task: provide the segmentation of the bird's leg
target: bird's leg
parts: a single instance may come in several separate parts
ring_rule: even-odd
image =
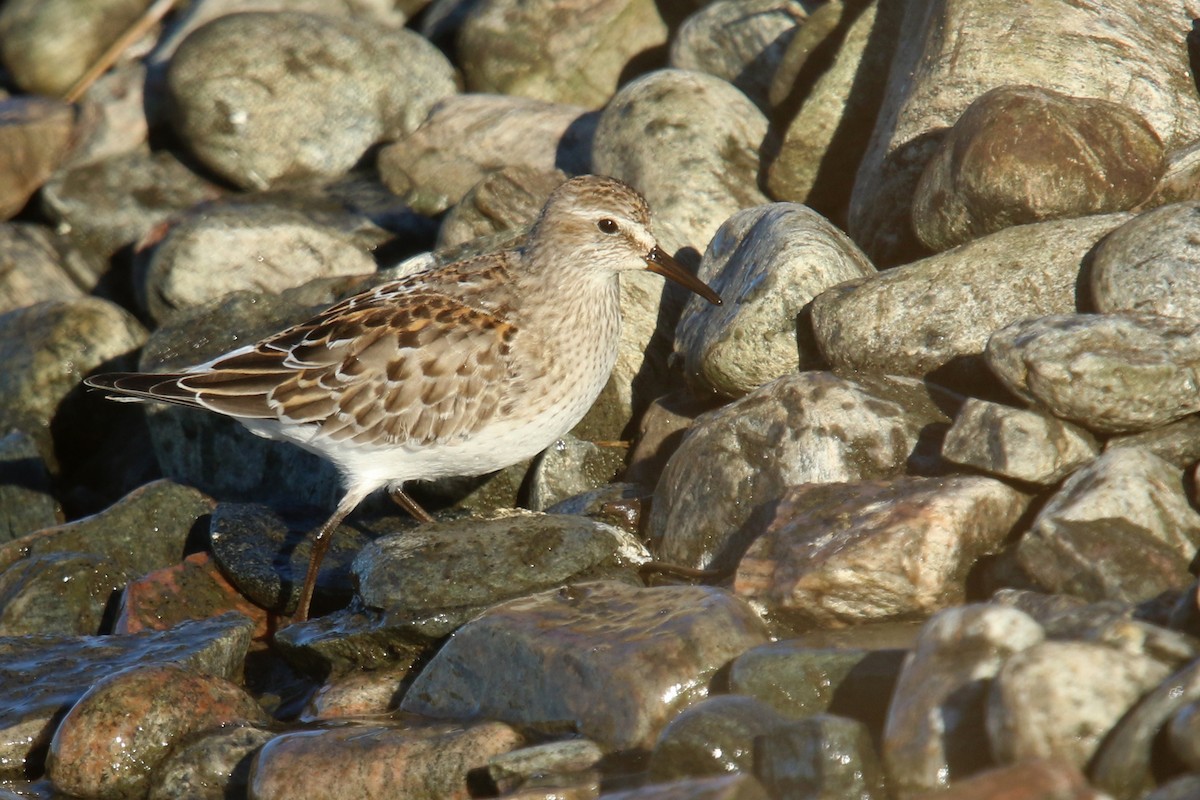
[[[362,499],[362,495],[350,493],[343,498],[333,514],[318,530],[311,549],[309,562],[301,594],[292,621],[301,622],[307,620],[315,585],[321,562],[330,545],[334,532],[345,518],[358,504]]]
[[[398,486],[392,486],[388,488],[388,495],[396,504],[400,506],[412,516],[420,522],[425,523],[431,523],[435,519],[418,504]]]

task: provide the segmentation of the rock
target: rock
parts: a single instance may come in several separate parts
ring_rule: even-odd
[[[588,4],[585,14],[558,4],[552,0],[484,0],[471,4],[457,37],[459,61],[469,92],[504,94],[599,108],[613,95],[620,80],[638,72],[661,58],[652,54],[666,45],[669,31],[656,3],[651,0],[602,0]]]
[[[0,313],[51,300],[73,300],[81,297],[83,293],[72,277],[79,256],[70,252],[66,242],[48,228],[29,223],[2,223],[0,227]]]
[[[869,731],[861,722],[824,714],[793,722],[784,728],[767,733],[755,742],[756,765],[753,773],[774,797],[855,798],[862,800],[883,800],[888,797],[883,770]]]
[[[280,800],[295,796],[296,786],[304,786],[304,796],[313,800],[331,800],[348,797],[404,797],[416,800],[467,800],[471,795],[468,790],[468,772],[485,767],[489,758],[519,746],[523,738],[512,727],[493,721],[471,726],[445,725],[411,729],[399,724],[366,724],[362,722],[325,730],[299,731],[280,735],[266,744],[256,758],[251,773],[249,796],[262,800]]]
[[[1116,102],[1140,113],[1169,150],[1200,138],[1200,99],[1187,72],[1178,66],[1190,28],[1183,18],[1170,14],[1171,3],[1125,1],[1104,7],[1052,4],[1034,13],[1013,16],[990,0],[949,0],[945,3],[909,5],[897,37],[900,43],[890,69],[885,98],[872,138],[856,177],[847,231],[880,268],[912,260],[923,253],[911,227],[911,209],[918,180],[945,133],[971,103],[987,90],[1002,86],[1030,85],[1068,95]]]
[[[1009,657],[1043,641],[1043,630],[1032,618],[1015,609],[982,605],[969,605],[940,612],[928,621],[898,680],[883,737],[883,755],[894,794],[906,798],[921,792],[940,789],[989,765],[984,724],[985,703],[991,681]]]
[[[1021,409],[969,397],[960,410],[944,441],[942,455],[947,461],[975,468],[996,476],[1044,486],[1052,486],[1097,455],[1099,447],[1095,439],[1085,430],[1035,409]]]
[[[641,486],[626,482],[606,484],[595,489],[569,497],[545,509],[547,514],[579,515],[595,521],[612,525],[629,533],[640,536],[643,516],[647,511],[648,492]]]
[[[383,536],[365,548],[353,562],[359,597],[368,608],[386,611],[392,622],[428,638],[441,638],[494,604],[584,580],[614,580],[636,584],[636,567],[650,558],[636,538],[615,528],[585,518],[514,511],[492,519],[464,519],[419,526],[415,530]]]
[[[100,634],[102,619],[114,592],[119,591],[127,579],[113,559],[94,553],[61,552],[47,553],[21,560],[0,573],[0,636],[20,636],[34,634],[89,635]]]
[[[1115,449],[1121,447],[1138,447],[1143,448],[1181,469],[1190,468],[1200,460],[1200,417],[1192,415],[1168,424],[1145,432],[1112,436],[1106,440],[1104,446],[1105,450]]]
[[[1060,417],[1100,433],[1126,433],[1154,429],[1200,410],[1200,397],[1195,390],[1194,372],[1200,355],[1200,330],[1195,321],[1147,314],[1129,315],[1060,314],[1017,321],[991,334],[985,354],[990,368],[1009,390]]]
[[[1151,195],[1143,205],[1145,209],[1181,202],[1200,200],[1200,192],[1196,191],[1200,183],[1200,141],[1186,144],[1167,153],[1165,171]]]
[[[717,0],[689,16],[680,27],[670,44],[669,66],[673,68],[706,72],[728,81],[743,92],[762,110],[769,110],[768,95],[777,66],[789,43],[808,16],[804,5],[797,0]]]
[[[812,302],[812,323],[818,348],[832,366],[846,370],[925,377],[975,393],[990,376],[983,363],[983,351],[992,332],[1023,318],[1075,311],[1076,285],[1083,258],[1099,238],[1129,218],[1118,214],[1021,226],[1001,231],[951,251],[826,290]]]
[[[790,488],[777,503],[775,516],[765,533],[753,542],[739,564],[734,581],[734,592],[774,616],[792,619],[803,625],[830,628],[876,621],[920,618],[940,609],[962,604],[966,597],[967,575],[980,557],[998,552],[1027,508],[1030,498],[989,477],[958,475],[942,478],[903,477],[890,480],[837,484],[814,484]]]
[[[33,438],[18,428],[0,437],[0,545],[40,529],[54,526],[63,523],[63,512],[52,491],[50,475]]]
[[[438,249],[466,243],[481,236],[523,229],[534,221],[553,189],[568,179],[567,175],[559,169],[541,170],[523,166],[502,168],[483,177],[446,215],[439,230]]]
[[[1144,800],[1188,800],[1200,794],[1200,776],[1192,774],[1179,776],[1161,785],[1155,790],[1144,796]]]
[[[1172,754],[1181,760],[1190,772],[1195,772],[1200,764],[1200,749],[1197,745],[1197,728],[1200,723],[1200,703],[1193,700],[1172,716],[1166,730]]]
[[[713,407],[711,401],[699,399],[685,391],[676,391],[653,400],[640,418],[625,476],[626,481],[653,489],[670,457],[680,446],[690,425],[697,416]]]
[[[912,212],[916,236],[927,246],[938,252],[1008,227],[1049,220],[1129,210],[1146,197],[1166,167],[1161,140],[1143,118],[1128,107],[1108,100],[1071,96],[1031,86],[1005,86],[990,90],[971,103],[940,143],[917,183]]]
[[[148,108],[154,101],[146,92],[147,68],[143,61],[137,60],[118,64],[96,80],[79,101],[76,128],[76,141],[69,155],[68,164],[72,168],[94,163],[110,158],[140,151],[144,153],[149,150],[149,135]]]
[[[1089,600],[1113,599],[1137,602],[1155,597],[1163,591],[1189,585],[1188,567],[1200,543],[1200,515],[1192,509],[1183,490],[1181,471],[1140,448],[1119,448],[1105,453],[1067,479],[1057,493],[1049,499],[1018,544],[1017,557],[1022,567],[1046,590],[1073,594]]]
[[[147,800],[173,800],[184,797],[194,800],[225,800],[232,796],[245,796],[252,759],[265,744],[276,736],[274,732],[254,727],[241,725],[215,731],[201,732],[178,743],[153,773]]]
[[[1113,231],[1096,248],[1088,276],[1092,298],[1097,310],[1108,313],[1132,312],[1195,319],[1200,315],[1200,289],[1196,289],[1196,277],[1200,270],[1200,246],[1193,234],[1200,211],[1200,202],[1193,201],[1165,206],[1142,214]]]
[[[330,676],[307,702],[300,718],[306,722],[318,720],[385,714],[393,709],[400,686],[413,677],[416,671],[414,662],[407,659],[398,659],[370,670],[359,669]]]
[[[47,775],[56,786],[65,792],[102,799],[143,797],[148,791],[152,770],[165,760],[171,747],[189,734],[233,723],[267,721],[267,716],[244,690],[224,678],[189,670],[173,665],[150,665],[122,671],[97,682],[69,711],[53,737],[47,758]]]
[[[746,96],[721,79],[703,73],[671,69],[652,72],[624,86],[602,111],[593,146],[593,171],[625,180],[643,193],[661,224],[659,241],[670,252],[687,245],[703,250],[726,219],[738,210],[766,204],[768,200],[758,187],[759,149],[767,132],[767,119]]]
[[[659,736],[651,753],[648,769],[649,779],[654,782],[735,772],[751,772],[754,767],[756,737],[770,734],[785,725],[786,720],[768,705],[754,698],[740,695],[719,695],[710,697],[685,710],[668,723]]]
[[[0,774],[5,780],[41,773],[45,749],[62,715],[96,682],[118,671],[146,663],[169,663],[229,678],[240,672],[250,641],[252,623],[234,614],[218,618],[182,624],[169,631],[125,636],[69,636],[37,635],[0,639],[0,676],[5,690],[0,694],[0,730],[3,734],[0,763]]]
[[[422,671],[400,704],[403,711],[452,718],[486,717],[534,727],[567,723],[608,750],[650,746],[665,724],[682,709],[703,698],[708,679],[729,659],[766,638],[765,627],[747,606],[718,588],[677,586],[642,589],[612,582],[590,582],[545,592],[494,606],[457,631]],[[511,682],[501,676],[520,676]]]
[[[600,772],[598,766],[604,752],[594,743],[585,739],[576,738],[526,747],[489,758],[487,770],[492,782],[502,794],[523,789],[535,793],[543,788],[567,787],[566,797],[572,789],[578,789],[582,797],[597,796],[600,792]]]
[[[564,500],[606,485],[623,471],[626,451],[623,447],[605,446],[578,439],[568,434],[561,438],[535,458],[528,476],[528,507],[536,511],[542,511]]]
[[[382,181],[421,213],[434,215],[460,202],[472,188],[494,170],[519,167],[547,173],[558,168],[571,175],[591,172],[591,145],[598,117],[581,106],[501,95],[467,94],[448,97],[437,103],[415,131],[380,150],[377,164]]]
[[[1046,642],[1034,645],[1008,659],[993,680],[988,701],[987,724],[992,753],[998,763],[1006,764],[1041,758],[1057,758],[1083,771],[1105,736],[1141,696],[1159,684],[1170,672],[1166,666],[1146,656],[1128,653],[1109,646],[1087,642]]]
[[[856,170],[865,151],[883,96],[905,4],[859,0],[832,0],[817,8],[791,41],[776,74],[770,96],[779,130],[778,144],[764,152],[767,191],[774,198],[807,204],[844,229],[853,182],[845,179]],[[835,49],[827,67],[822,60],[829,48]]]
[[[986,770],[955,783],[947,789],[919,795],[918,800],[1110,800],[1107,795],[1092,788],[1079,770],[1059,759],[1035,759],[1012,765]]]
[[[5,4],[0,17],[0,52],[5,66],[14,81],[26,92],[50,96],[62,96],[92,64],[141,14],[151,0],[104,0],[82,3],[71,0],[14,0]]]
[[[743,773],[736,773],[731,775],[705,778],[689,778],[661,784],[652,784],[629,790],[604,794],[605,800],[766,800],[769,796],[758,781],[753,776]]]
[[[48,98],[32,97],[17,97],[0,100],[0,219],[10,219],[24,208],[29,199],[66,158],[74,139],[75,129],[75,111],[69,104]],[[8,38],[3,28],[5,14],[0,13],[0,41]]]
[[[649,523],[653,551],[658,559],[685,566],[712,568],[734,565],[748,544],[767,528],[787,487],[810,483],[848,482],[890,477],[932,466],[927,449],[945,419],[927,385],[907,379],[886,377],[851,380],[826,372],[804,372],[768,383],[740,400],[698,418],[665,469],[657,487]]]
[[[697,274],[723,297],[723,306],[688,302],[676,330],[676,349],[683,353],[685,373],[701,392],[710,391],[726,396],[739,397],[778,377],[822,365],[823,360],[812,340],[804,307],[823,290],[847,280],[872,276],[876,271],[857,247],[822,216],[801,205],[777,203],[738,212],[722,225],[707,248]]]
[[[436,101],[457,92],[452,66],[430,43],[409,30],[382,28],[365,21],[289,12],[224,15],[196,30],[178,47],[167,72],[168,96],[176,111],[170,120],[188,147],[208,168],[241,187],[259,189],[307,180],[336,178],[346,173],[372,145],[412,133]],[[272,48],[260,47],[265,40],[276,44]]]

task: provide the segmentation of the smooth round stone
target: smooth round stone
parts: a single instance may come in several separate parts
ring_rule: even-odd
[[[859,800],[883,800],[888,797],[883,767],[877,754],[871,731],[859,721],[821,713],[767,733],[756,741],[754,773],[774,797],[806,797],[855,798]]]
[[[128,578],[116,563],[104,556],[94,553],[56,552],[23,559],[0,573],[0,636],[19,636],[35,634],[67,634],[90,635],[99,634],[106,608],[114,592],[119,592]]]
[[[913,202],[913,225],[920,240],[934,250],[944,250],[1001,229],[1050,219],[1069,218],[1130,209],[1149,194],[1165,167],[1164,147],[1153,129],[1135,111],[1111,101],[1070,96],[1040,88],[1021,86],[992,89],[970,104],[940,144],[919,180]]]
[[[48,228],[30,223],[0,223],[0,313],[45,301],[76,299],[84,294],[72,277],[72,267],[78,267],[78,257],[70,251],[66,242]]]
[[[71,708],[53,737],[47,758],[47,774],[56,786],[69,793],[106,800],[122,800],[146,796],[152,771],[167,757],[172,747],[190,733],[231,723],[265,723],[269,718],[248,693],[228,680],[170,665],[153,665],[122,671],[98,682]]]
[[[838,283],[875,274],[873,266],[852,241],[822,216],[799,204],[776,203],[737,212],[723,224],[708,246],[696,274],[722,296],[722,306],[689,301],[676,328],[676,350],[684,355],[684,372],[701,393],[712,392],[725,396],[739,397],[778,377],[822,365],[823,360],[808,329],[807,319],[798,320],[802,310],[817,294]]]
[[[33,437],[17,428],[0,437],[0,544],[40,529],[51,527],[63,522],[63,512],[53,493],[50,475]]]
[[[1200,320],[1200,242],[1195,233],[1200,218],[1200,201],[1164,206],[1142,214],[1113,231],[1101,241],[1094,254],[1089,276],[1092,298],[1097,310],[1108,313],[1133,312]]]
[[[706,699],[680,713],[661,732],[651,754],[648,771],[652,781],[665,781],[679,778],[723,774],[736,771],[751,772],[755,764],[755,737],[769,734],[785,725],[787,719],[759,699],[742,695],[718,695]]]
[[[546,171],[523,166],[514,166],[500,169],[487,175],[470,189],[467,193],[446,215],[439,230],[437,248],[445,248],[466,243],[479,237],[522,229],[530,224],[539,213],[550,193],[568,178],[565,172],[557,169]]]
[[[764,110],[769,108],[768,94],[778,65],[789,43],[808,16],[804,4],[796,0],[717,0],[689,16],[680,27],[671,42],[669,60],[670,67],[706,72],[726,80],[742,91]]]
[[[30,97],[14,97],[0,101],[0,219],[8,219],[20,212],[32,195],[59,166],[70,151],[75,135],[75,110],[71,105],[48,98]]]
[[[202,732],[179,743],[159,766],[152,779],[148,800],[177,800],[185,797],[191,800],[225,800],[232,796],[244,795],[247,787],[252,757],[277,733],[251,726],[238,726],[210,732]]]
[[[191,151],[211,170],[242,187],[259,189],[281,184],[339,177],[347,172],[371,146],[383,140],[399,138],[415,130],[436,101],[457,92],[452,66],[438,50],[413,31],[382,28],[365,21],[296,13],[237,13],[219,18],[196,30],[180,45],[167,70],[167,88],[176,112],[170,121]]]

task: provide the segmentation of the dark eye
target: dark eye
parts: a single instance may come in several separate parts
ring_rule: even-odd
[[[614,234],[618,232],[619,226],[617,222],[610,218],[601,218],[597,224],[599,230],[606,234]]]

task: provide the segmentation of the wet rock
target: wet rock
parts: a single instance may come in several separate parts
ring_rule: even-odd
[[[652,54],[667,44],[668,30],[656,3],[651,0],[603,0],[589,4],[585,15],[547,0],[520,3],[515,0],[484,0],[470,6],[457,37],[459,60],[469,92],[498,93],[599,108],[615,93],[619,81],[662,59]]]
[[[810,483],[848,482],[889,477],[932,466],[925,449],[946,419],[935,404],[942,398],[921,382],[891,377],[849,380],[828,372],[807,372],[774,380],[734,403],[697,418],[684,442],[670,459],[659,483],[649,522],[655,556],[668,562],[697,567],[711,567],[734,563],[751,540],[767,528],[787,487]]]
[[[136,633],[146,630],[166,630],[186,620],[207,618],[232,610],[256,622],[255,639],[264,639],[268,632],[267,613],[244,598],[224,576],[209,553],[197,553],[187,557],[179,564],[159,569],[129,583],[122,594],[119,613],[113,629],[116,634]]]
[[[768,705],[755,698],[741,695],[720,695],[710,697],[685,710],[668,723],[660,734],[651,754],[648,770],[650,781],[660,782],[689,777],[753,771],[755,760],[755,741],[757,737],[771,734],[785,725],[786,720]]]
[[[925,626],[900,676],[889,712],[883,739],[883,754],[893,792],[903,797],[942,788],[989,765],[986,735],[984,728],[986,699],[991,680],[1009,657],[1040,642],[1044,636],[1042,628],[1029,616],[1015,609],[980,605],[970,605],[937,613]]]
[[[852,198],[848,232],[880,268],[911,260],[922,251],[911,228],[911,210],[917,182],[946,131],[978,96],[995,87],[1031,85],[1073,96],[1112,101],[1139,112],[1169,150],[1200,138],[1200,99],[1186,70],[1177,68],[1190,27],[1164,11],[1169,4],[1125,1],[1103,9],[1067,4],[1048,7],[1044,13],[1016,15],[998,12],[991,0],[956,0],[944,4],[909,6],[897,36],[899,46],[891,66],[885,98],[871,141],[859,169]]]
[[[494,171],[506,167],[519,167],[547,173],[558,168],[571,175],[590,172],[590,148],[598,117],[580,106],[502,95],[468,94],[449,97],[438,102],[414,132],[379,151],[378,168],[383,182],[420,212],[434,215],[460,202],[474,186]]]
[[[273,645],[289,663],[298,669],[321,680],[333,679],[358,671],[374,671],[410,668],[416,661],[428,658],[431,643],[429,639],[415,637],[410,630],[390,624],[385,614],[377,610],[357,608],[353,605],[301,623],[293,622],[274,634]],[[397,687],[392,685],[393,695]],[[389,701],[389,708],[395,703]]]
[[[370,544],[354,561],[359,596],[368,608],[385,610],[393,624],[406,626],[415,633],[432,638],[442,637],[495,603],[583,580],[615,580],[636,584],[636,566],[649,558],[635,537],[613,527],[580,517],[513,512],[491,519],[464,519],[419,526],[413,530],[383,537]]]
[[[982,358],[990,333],[1023,318],[1073,312],[1076,307],[1076,285],[1084,256],[1103,235],[1128,219],[1128,215],[1118,214],[1051,222],[1006,229],[953,250],[875,276],[841,284],[817,296],[812,305],[812,323],[819,350],[834,368],[920,377],[930,376],[946,385],[961,386],[974,393],[990,377]]]
[[[465,243],[481,236],[521,229],[533,222],[553,190],[567,179],[567,174],[558,169],[545,170],[522,166],[502,167],[482,177],[446,215],[439,230],[438,247],[443,248]]]
[[[765,627],[749,608],[725,592],[707,587],[665,587],[641,589],[613,582],[593,582],[550,591],[494,606],[456,632],[416,679],[401,704],[402,710],[436,716],[466,718],[480,716],[534,726],[567,723],[608,750],[650,746],[663,726],[682,709],[703,698],[709,677],[733,656],[766,639]],[[524,676],[515,681],[497,680],[501,675]]]
[[[308,701],[301,716],[302,721],[362,716],[383,714],[393,709],[405,682],[415,675],[415,663],[406,659],[401,659],[369,670],[357,669],[353,671],[331,675]]]
[[[1192,374],[1200,351],[1200,330],[1193,321],[1150,315],[1078,315],[1049,316],[1016,322],[994,333],[988,343],[986,356],[990,367],[1010,390],[1061,417],[1102,433],[1128,433],[1156,428],[1200,410],[1200,399],[1194,390]]]
[[[1106,800],[1107,796],[1091,787],[1078,769],[1058,759],[1042,760],[1038,759],[984,771],[956,783],[945,790],[919,795],[919,800],[1003,800]]]
[[[21,430],[13,430],[0,438],[0,544],[40,529],[55,526],[63,521],[62,511],[51,490],[50,476],[33,438]]]
[[[1099,448],[1095,439],[1087,431],[1035,409],[1021,409],[968,397],[945,436],[942,454],[947,461],[978,469],[997,476],[1050,487],[1098,454]]]
[[[561,791],[563,787],[577,789],[582,797],[597,797],[600,792],[600,775],[598,766],[604,752],[595,743],[585,739],[571,739],[527,747],[491,757],[487,767],[488,775],[501,794],[522,790],[530,792],[532,798],[543,788]]]
[[[18,636],[38,633],[67,635],[100,634],[102,620],[115,592],[119,591],[128,578],[114,559],[94,553],[57,552],[45,553],[22,560],[0,573],[0,636]]]
[[[1183,489],[1181,472],[1164,461],[1140,448],[1121,448],[1107,452],[1073,474],[1047,502],[1017,546],[1019,564],[1048,591],[1069,593],[1091,600],[1112,599],[1132,601],[1147,600],[1170,588],[1183,588],[1191,582],[1187,570],[1200,542],[1200,514],[1191,508]]]
[[[97,681],[118,671],[148,663],[168,663],[229,678],[240,672],[250,640],[252,623],[235,614],[181,625],[169,631],[125,636],[28,636],[0,639],[0,740],[5,743],[0,750],[0,775],[7,779],[41,773],[44,751],[61,716]]]
[[[1195,240],[1194,231],[1200,212],[1200,201],[1170,205],[1147,212],[1126,223],[1107,236],[1096,249],[1088,276],[1093,300],[1098,311],[1111,313],[1130,312],[1194,319],[1200,314],[1200,291],[1196,287],[1196,276],[1200,269],[1200,244]]]
[[[558,440],[535,459],[528,477],[529,507],[533,510],[544,510],[566,499],[605,485],[623,471],[626,453],[625,448],[617,446],[605,446],[566,435]]]
[[[1159,684],[1169,674],[1169,667],[1147,656],[1124,652],[1106,645],[1077,641],[1069,642],[1042,642],[1010,657],[993,680],[988,701],[987,723],[992,753],[998,763],[1012,763],[1039,758],[1057,758],[1083,770],[1105,736],[1141,696]]]
[[[652,488],[656,485],[669,458],[681,444],[688,428],[697,416],[713,407],[710,401],[700,399],[685,391],[676,391],[653,400],[640,418],[627,469],[624,476],[626,481]]]
[[[256,727],[242,725],[234,727],[200,733],[183,739],[158,766],[151,779],[148,800],[172,800],[185,797],[195,800],[223,800],[235,796],[244,796],[247,788],[251,761],[264,744],[275,737],[275,733]]]
[[[5,4],[0,20],[0,52],[5,66],[14,81],[26,92],[51,96],[62,96],[92,64],[138,17],[151,0],[102,0],[98,2],[80,3],[69,0],[14,0]]]
[[[883,770],[869,731],[861,722],[831,715],[822,714],[794,722],[783,728],[766,734],[755,741],[755,775],[774,797],[855,798],[862,800],[883,800],[888,797]]]
[[[309,179],[334,178],[345,174],[373,144],[413,132],[436,101],[457,92],[452,66],[428,41],[408,30],[383,28],[365,21],[289,12],[251,13],[223,16],[194,31],[178,48],[167,71],[167,87],[174,110],[171,123],[192,152],[214,172],[244,188],[262,188]],[[277,47],[261,48],[263,41],[275,42]]]
[[[642,486],[626,482],[605,484],[605,485],[567,498],[545,509],[547,514],[578,515],[619,528],[631,534],[639,536],[642,529],[642,519],[648,508],[649,494]]]
[[[72,274],[89,290],[109,271],[113,257],[119,251],[148,237],[153,229],[173,215],[198,203],[218,197],[224,191],[191,171],[167,150],[150,153],[139,149],[94,162],[59,171],[44,186],[40,196],[44,211],[64,233],[74,249],[85,256],[84,269]]]
[[[53,232],[41,226],[25,223],[0,224],[0,313],[50,300],[71,300],[82,296],[82,292],[71,276],[79,257],[69,251],[65,242]]]
[[[766,800],[769,796],[758,781],[749,774],[737,773],[727,776],[703,778],[689,778],[671,782],[647,785],[639,788],[605,794],[606,800]]]
[[[804,4],[795,0],[717,0],[689,16],[675,34],[670,44],[669,65],[673,68],[706,72],[728,81],[743,92],[762,109],[768,110],[768,95],[776,68],[789,43],[807,16]]]
[[[781,497],[769,528],[753,542],[738,565],[733,591],[753,604],[765,607],[772,616],[781,616],[819,627],[836,627],[867,622],[918,618],[965,601],[967,575],[980,557],[998,552],[1027,507],[1030,498],[998,481],[986,477],[961,475],[935,478],[902,477],[892,480],[842,484],[815,484],[791,488]]]
[[[290,524],[269,508],[255,504],[222,503],[213,511],[210,527],[211,546],[215,560],[237,589],[253,602],[262,608],[285,614],[295,610],[308,566],[315,532],[323,521],[319,514],[309,515]],[[345,606],[351,596],[350,564],[371,538],[351,525],[343,524],[334,531],[328,551],[323,558],[314,593],[314,610]]]
[[[738,210],[766,204],[769,200],[757,187],[759,149],[767,131],[767,118],[743,94],[723,80],[703,73],[683,70],[661,70],[646,75],[624,86],[604,109],[596,132],[593,153],[593,171],[622,179],[641,191],[661,222],[660,241],[670,252],[686,245],[703,250],[726,219]]]
[[[1155,790],[1144,796],[1144,800],[1187,800],[1200,795],[1200,775],[1189,774],[1180,776],[1161,785]]]
[[[918,182],[912,210],[915,233],[926,246],[941,251],[1008,227],[1053,219],[1070,218],[1130,209],[1147,196],[1164,170],[1165,158],[1161,141],[1144,119],[1128,107],[1108,100],[1074,97],[1032,86],[1005,86],[988,91],[972,102],[940,143]]]
[[[333,800],[346,797],[392,796],[426,800],[469,798],[467,772],[484,767],[490,757],[521,745],[521,735],[502,723],[490,722],[472,726],[430,726],[426,729],[392,725],[353,724],[331,729],[286,733],[265,744],[252,767],[249,796],[262,800],[278,800],[295,796],[296,786],[304,786],[304,795],[312,800]]]
[[[0,219],[8,219],[20,212],[32,195],[65,159],[73,142],[75,130],[75,111],[69,104],[52,99],[26,96],[0,100]],[[0,42],[7,37],[4,28],[4,13],[0,13]]]
[[[801,205],[777,203],[738,212],[722,225],[708,246],[697,274],[723,297],[723,306],[688,302],[676,330],[676,349],[683,354],[685,372],[701,392],[712,391],[725,396],[740,397],[776,377],[821,366],[823,360],[811,337],[809,323],[803,309],[817,295],[835,284],[876,273],[869,261],[849,239],[820,215]]]
[[[766,184],[772,198],[805,203],[844,228],[853,183],[845,178],[856,170],[867,145],[882,98],[904,8],[903,4],[833,0],[817,8],[793,38],[775,76],[770,96],[779,116],[786,115],[799,103],[799,107],[782,128],[776,155],[767,154]],[[828,49],[835,48],[827,68],[821,61]]]
[[[1155,783],[1152,767],[1156,759],[1153,755],[1154,745],[1163,728],[1179,710],[1200,699],[1200,662],[1194,662],[1169,677],[1139,701],[1119,722],[1102,743],[1089,768],[1092,785],[1119,800],[1131,800],[1145,796]]]
[[[124,670],[95,683],[68,712],[52,738],[47,758],[47,775],[55,786],[69,793],[98,798],[131,798],[144,796],[149,788],[151,773],[166,757],[170,749],[187,735],[232,723],[268,721],[266,715],[245,691],[226,679],[172,665],[151,665]]]
[[[882,732],[884,718],[907,651],[897,648],[834,647],[808,643],[802,638],[777,641],[751,649],[732,662],[729,675],[730,691],[755,697],[789,718],[800,719],[827,713],[859,720],[876,733]]]

